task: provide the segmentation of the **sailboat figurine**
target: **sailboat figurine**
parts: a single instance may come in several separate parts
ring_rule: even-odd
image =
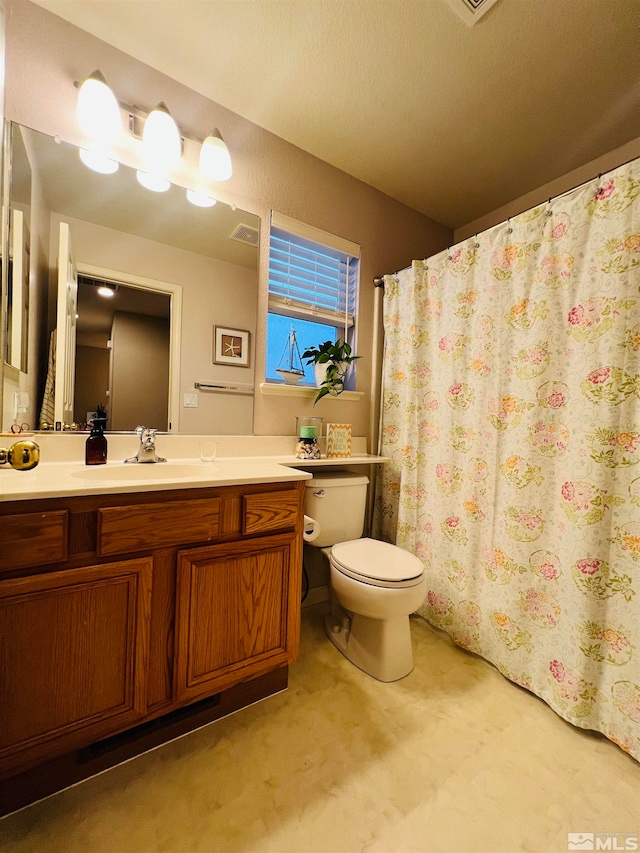
[[[296,339],[296,333],[293,325],[291,325],[286,345],[275,372],[281,375],[284,379],[285,384],[296,384],[305,374],[298,345]]]

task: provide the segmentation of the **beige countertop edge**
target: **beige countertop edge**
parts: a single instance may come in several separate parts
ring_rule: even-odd
[[[97,469],[79,462],[44,462],[30,471],[18,471],[4,467],[0,468],[0,502],[106,494],[135,493],[153,491],[296,481],[311,479],[312,474],[298,468],[342,464],[369,464],[387,461],[385,457],[355,456],[342,459],[300,460],[293,457],[225,457],[204,468],[204,463],[194,459],[170,460],[169,465],[193,468],[193,472],[171,472],[161,467],[165,463],[154,464],[153,480],[132,477],[144,466],[124,466],[123,461],[111,462]],[[126,478],[118,479],[117,471],[123,469]],[[156,479],[165,470],[173,475]]]

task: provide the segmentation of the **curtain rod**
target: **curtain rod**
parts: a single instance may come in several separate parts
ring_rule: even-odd
[[[592,178],[588,179],[573,187],[554,196],[549,197],[546,203],[550,204],[551,202],[570,194],[582,188],[595,181],[599,181],[610,173],[640,158],[636,156],[634,156],[603,173],[599,173]],[[521,215],[545,203],[546,202],[542,201],[506,219],[478,233],[483,234],[492,229],[501,225],[505,222],[509,222],[511,218]],[[384,277],[374,277],[373,282],[375,288],[381,287],[384,288]],[[457,243],[452,245],[441,251],[449,251],[455,246],[470,240],[471,236]],[[405,267],[395,272],[394,275],[398,275],[399,273],[411,268],[412,264],[410,264]],[[479,234],[475,235],[476,239]]]

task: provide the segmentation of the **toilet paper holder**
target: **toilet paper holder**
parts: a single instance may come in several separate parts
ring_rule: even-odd
[[[321,531],[320,524],[314,519],[304,514],[303,531],[303,540],[310,543],[319,537]]]

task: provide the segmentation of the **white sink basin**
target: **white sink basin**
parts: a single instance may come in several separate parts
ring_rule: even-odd
[[[218,468],[215,463],[204,463],[196,460],[192,462],[172,463],[133,463],[129,464],[121,463],[103,465],[85,466],[82,471],[74,472],[70,475],[77,479],[104,480],[114,481],[119,480],[133,481],[144,480],[192,479],[209,479]]]

